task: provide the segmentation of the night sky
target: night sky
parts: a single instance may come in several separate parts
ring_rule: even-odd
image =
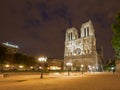
[[[59,58],[63,59],[64,53],[64,47],[65,35],[66,29],[73,26],[80,30],[81,24],[90,20],[91,20],[94,26],[96,35],[97,44],[97,48],[99,48],[103,45],[104,53],[104,57],[106,58],[110,58],[114,56],[114,51],[112,48],[111,42],[112,34],[111,25],[114,21],[114,16],[115,18],[116,13],[120,11],[120,0],[0,0],[0,43],[7,42],[17,45],[20,47],[20,52],[32,55],[38,56],[42,54],[52,58]]]

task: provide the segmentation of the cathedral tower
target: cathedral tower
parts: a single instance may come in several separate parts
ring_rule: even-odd
[[[73,64],[72,69],[73,70],[81,70],[81,65],[84,65],[84,67],[86,70],[88,66],[92,66],[96,67],[97,66],[98,58],[97,60],[96,44],[95,31],[93,27],[93,25],[91,21],[89,21],[87,22],[82,24],[81,28],[80,29],[80,39],[79,36],[77,29],[73,27],[72,28],[68,28],[66,31],[65,47],[64,58],[64,69],[66,69],[67,68],[66,63],[70,62],[71,63]]]
[[[70,28],[68,28],[66,32],[66,41],[70,41],[73,40],[78,39],[78,33],[76,28],[74,27]]]
[[[90,20],[87,22],[82,24],[81,29],[81,37],[84,37],[91,36],[95,37],[95,32],[94,34],[95,31],[93,27],[93,25],[91,21]]]
[[[95,50],[96,52],[96,43],[95,32],[94,34],[95,31],[93,27],[93,25],[91,21],[89,19],[89,22],[83,23],[80,30],[81,30],[81,38],[82,42],[81,40],[83,47],[83,54],[89,54],[94,53]]]
[[[66,36],[65,45],[65,51],[64,56],[68,56],[69,54],[69,56],[74,54],[75,49],[76,45],[75,44],[75,40],[79,39],[78,38],[78,32],[76,28],[72,27],[73,28],[68,28],[66,32]]]

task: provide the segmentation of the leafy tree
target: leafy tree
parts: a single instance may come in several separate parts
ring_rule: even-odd
[[[120,12],[116,15],[115,20],[116,20],[112,25],[112,29],[114,34],[112,38],[112,45],[115,50],[116,54],[116,58],[120,60]]]

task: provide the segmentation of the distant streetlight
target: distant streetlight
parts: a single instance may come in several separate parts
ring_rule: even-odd
[[[83,70],[84,66],[82,63],[81,68],[82,73],[83,75]]]
[[[6,64],[5,67],[8,68],[11,66],[8,64]]]
[[[38,60],[42,65],[41,68],[41,74],[40,78],[42,79],[43,77],[44,65],[44,64],[47,60],[47,57],[39,57]]]
[[[67,62],[66,65],[68,68],[68,76],[70,76],[70,74],[71,66],[74,65],[70,62]]]
[[[10,70],[10,66],[11,65],[7,64],[3,67],[5,67],[5,70]]]
[[[113,68],[112,66],[111,69],[114,75],[115,70],[114,66]]]
[[[34,67],[32,66],[30,66],[31,71]]]
[[[95,72],[95,66],[92,67],[93,72]]]
[[[90,73],[92,69],[90,65],[88,65],[88,69],[89,73]]]
[[[20,67],[21,69],[25,67],[23,65],[19,65],[19,69]]]

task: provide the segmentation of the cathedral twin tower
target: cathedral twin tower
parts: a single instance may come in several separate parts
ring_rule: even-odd
[[[72,63],[72,69],[75,70],[79,70],[81,69],[81,65],[84,65],[84,68],[92,67],[97,68],[98,62],[97,54],[96,49],[96,45],[95,30],[91,21],[89,21],[87,22],[82,24],[80,31],[81,33],[79,36],[77,29],[73,27],[72,28],[68,28],[66,32],[65,46],[64,59],[64,69],[66,69],[67,68],[66,63]]]

